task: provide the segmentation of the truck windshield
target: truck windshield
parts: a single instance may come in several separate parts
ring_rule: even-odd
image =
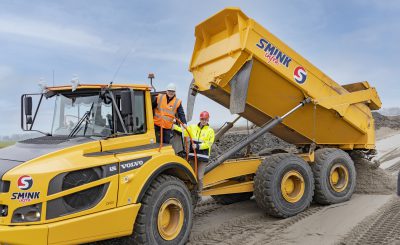
[[[52,135],[57,136],[91,136],[106,137],[112,134],[112,104],[105,104],[99,95],[84,96],[78,97],[67,97],[62,94],[55,95],[56,96],[52,127]]]

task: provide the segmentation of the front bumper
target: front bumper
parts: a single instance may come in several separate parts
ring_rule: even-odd
[[[77,244],[101,240],[128,235],[132,234],[133,226],[140,208],[141,204],[134,204],[109,210],[84,216],[48,224],[24,226],[8,226],[0,225],[0,244]]]

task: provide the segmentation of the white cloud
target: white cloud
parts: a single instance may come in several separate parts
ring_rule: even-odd
[[[0,65],[0,81],[5,79],[11,75],[13,70],[12,69],[11,67],[5,66]]]
[[[163,61],[170,61],[175,62],[188,63],[190,60],[191,54],[187,53],[181,53],[177,52],[173,53],[172,52],[148,51],[140,51],[134,53],[133,56],[147,59]]]
[[[97,49],[98,50],[108,52],[115,52],[116,48],[112,45],[106,44],[102,38],[87,32],[78,28],[71,27],[54,23],[44,22],[29,19],[17,18],[19,17],[2,16],[0,19],[0,34],[9,34],[21,36],[29,38],[33,38],[47,42],[48,41],[60,44],[77,47]]]

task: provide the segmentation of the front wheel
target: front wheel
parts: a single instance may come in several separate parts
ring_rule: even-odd
[[[142,200],[142,206],[140,210],[135,223],[133,237],[135,244],[161,244],[166,245],[185,244],[188,240],[193,222],[193,208],[191,199],[191,195],[186,185],[179,179],[175,177],[167,175],[161,175],[154,180]]]

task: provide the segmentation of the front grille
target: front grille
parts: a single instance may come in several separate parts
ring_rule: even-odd
[[[6,217],[8,214],[8,206],[6,205],[0,205],[0,217]]]
[[[9,192],[10,186],[10,182],[8,181],[0,181],[0,193],[5,193]]]
[[[52,219],[63,216],[89,209],[95,207],[104,197],[109,187],[109,183],[108,183],[97,186],[88,189],[73,193],[47,202],[47,208],[46,219]]]

